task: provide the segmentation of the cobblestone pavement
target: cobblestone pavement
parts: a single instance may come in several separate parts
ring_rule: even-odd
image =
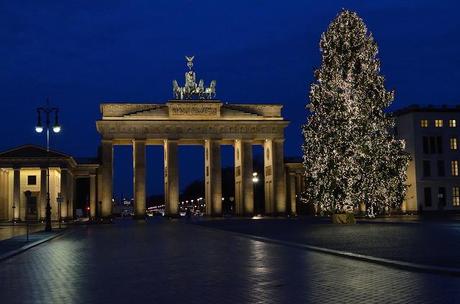
[[[14,255],[21,253],[26,250],[30,249],[32,247],[40,244],[60,235],[63,230],[54,229],[52,232],[41,231],[30,234],[28,240],[26,235],[21,235],[17,236],[4,240],[0,241],[0,262],[5,259],[10,258]]]
[[[460,268],[460,222],[448,220],[442,221],[432,221],[405,223],[392,222],[386,223],[360,223],[356,225],[333,225],[328,221],[312,219],[294,219],[290,220],[280,219],[255,220],[245,219],[230,219],[226,220],[197,221],[199,224],[219,229],[250,234],[285,241],[316,246],[382,258],[434,266]]]
[[[260,242],[223,231],[187,224],[182,221],[170,221],[159,218],[147,222],[119,221],[113,225],[98,225],[75,228],[64,236],[33,248],[24,253],[0,263],[0,287],[1,303],[233,303],[442,303],[457,303],[460,296],[460,278],[439,275],[410,272],[285,246]]]
[[[13,225],[10,223],[6,224],[4,224],[0,225],[0,241],[8,239],[14,237],[22,235],[26,235],[27,231],[27,228],[25,224],[17,224]],[[43,230],[45,226],[44,224],[33,224],[29,225],[29,233],[32,233],[38,231]]]
[[[11,238],[20,236],[24,236],[24,240],[26,238],[27,226],[25,222],[13,224],[10,222],[0,223],[0,241],[6,240]],[[29,233],[31,234],[35,232],[43,231],[45,228],[45,223],[29,223]],[[59,229],[59,223],[53,222],[52,225],[53,229]],[[63,228],[67,227],[67,223],[62,223],[61,226]]]

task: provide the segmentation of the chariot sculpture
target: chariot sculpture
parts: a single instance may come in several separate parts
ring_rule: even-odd
[[[189,70],[185,74],[185,85],[182,87],[180,87],[177,81],[173,79],[173,90],[174,98],[178,100],[206,99],[209,100],[215,98],[216,94],[216,81],[214,80],[211,81],[209,87],[205,87],[204,82],[201,78],[197,85],[196,80],[196,75],[193,69],[193,62],[194,56],[186,56],[187,64]]]

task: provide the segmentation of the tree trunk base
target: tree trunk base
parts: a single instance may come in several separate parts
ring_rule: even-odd
[[[333,214],[331,217],[333,225],[334,224],[356,224],[356,220],[353,213],[347,213],[343,214]]]

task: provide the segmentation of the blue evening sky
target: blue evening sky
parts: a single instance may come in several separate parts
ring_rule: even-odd
[[[398,108],[411,104],[455,104],[460,102],[459,90],[460,6],[458,1],[381,1],[320,1],[294,0],[276,1],[262,0],[200,1],[104,0],[94,1],[0,0],[0,106],[1,112],[0,151],[27,143],[44,144],[44,139],[33,132],[36,117],[35,108],[43,104],[47,96],[61,109],[62,134],[53,138],[52,148],[77,156],[95,156],[99,142],[94,122],[100,117],[99,104],[104,101],[155,102],[162,103],[171,97],[171,80],[177,79],[182,83],[185,69],[184,55],[196,55],[195,66],[198,77],[206,80],[217,79],[217,97],[226,102],[261,103],[282,103],[284,116],[292,122],[286,133],[286,156],[300,156],[300,126],[305,120],[306,97],[314,68],[320,64],[318,44],[320,36],[342,7],[355,10],[365,21],[378,43],[387,87],[396,90],[396,100],[393,107]],[[130,195],[132,189],[131,148],[121,147],[115,151],[115,192]],[[203,159],[201,147],[184,147],[180,149],[182,187],[197,178],[202,178]],[[149,147],[148,152],[148,190],[150,194],[163,192],[162,147]],[[223,149],[224,165],[232,165],[232,150],[227,146]]]

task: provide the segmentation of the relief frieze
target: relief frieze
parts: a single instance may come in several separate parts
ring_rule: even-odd
[[[177,103],[168,103],[169,118],[184,119],[216,119],[220,117],[220,113],[221,103],[184,103],[181,102]]]

